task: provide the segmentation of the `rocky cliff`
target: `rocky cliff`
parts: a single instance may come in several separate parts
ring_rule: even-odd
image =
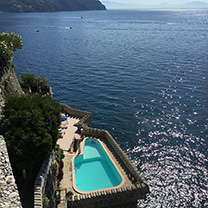
[[[106,9],[104,5],[98,0],[1,0],[0,3],[0,12],[45,12],[66,11],[70,11],[89,10],[104,10]]]
[[[9,160],[9,157],[6,145],[6,143],[2,135],[1,134],[0,136],[0,189],[0,207],[11,207],[22,208],[22,206],[20,200],[19,194],[15,180],[12,170],[11,164]],[[0,68],[0,118],[1,120],[1,116],[2,108],[4,104],[7,97],[15,93],[22,94],[23,92],[21,88],[18,80],[15,74],[13,69],[13,65],[9,65],[4,68]],[[0,129],[0,134],[2,133]]]
[[[1,115],[2,107],[4,104],[6,98],[12,94],[16,93],[20,94],[24,93],[23,92],[20,85],[18,80],[13,69],[12,65],[10,65],[4,68],[5,69],[0,69],[0,117],[1,119]]]

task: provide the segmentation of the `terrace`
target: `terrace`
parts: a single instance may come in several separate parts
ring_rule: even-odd
[[[137,207],[137,200],[146,198],[146,196],[149,192],[148,184],[131,162],[129,158],[122,150],[113,138],[108,131],[92,128],[91,127],[91,121],[92,113],[82,111],[70,108],[69,106],[63,105],[64,111],[68,115],[67,120],[62,122],[60,131],[61,133],[61,137],[57,142],[64,151],[65,157],[63,160],[64,165],[63,170],[64,174],[60,184],[60,203],[57,208],[70,207],[76,208],[81,207],[128,207]],[[74,138],[77,133],[84,135],[85,138],[92,138],[99,141],[110,159],[114,165],[119,171],[120,175],[122,175],[122,182],[120,186],[113,187],[108,189],[104,189],[86,192],[82,192],[76,189],[75,185],[74,162],[75,157],[80,153],[80,148],[74,149]],[[82,141],[81,146],[84,145]]]

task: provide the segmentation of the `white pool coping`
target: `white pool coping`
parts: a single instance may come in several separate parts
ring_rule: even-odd
[[[97,192],[110,190],[122,187],[124,185],[125,181],[125,179],[123,175],[120,170],[120,169],[114,161],[115,159],[114,157],[113,159],[109,153],[109,149],[108,149],[102,144],[103,142],[99,139],[93,139],[99,142],[105,152],[112,163],[119,174],[122,180],[120,184],[118,186],[114,186],[109,188],[101,189],[90,191],[83,191],[79,190],[76,186],[75,175],[75,166],[74,161],[77,156],[83,155],[83,150],[85,141],[90,137],[86,137],[81,143],[80,148],[80,154],[78,151],[72,160],[72,176],[73,184],[73,188],[77,193],[84,194],[94,193]],[[94,138],[89,138],[92,139]]]

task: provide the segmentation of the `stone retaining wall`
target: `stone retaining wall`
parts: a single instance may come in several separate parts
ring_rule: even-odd
[[[67,203],[67,207],[74,208],[104,208],[102,207],[109,208],[129,208],[127,207],[136,208],[137,206],[137,200],[139,199],[141,192],[139,189],[141,188],[134,185],[132,185],[132,186],[114,189],[106,191],[101,191],[93,192],[89,194],[81,195],[73,195],[71,199],[68,199]]]
[[[61,104],[61,107],[62,105],[64,111],[67,113],[68,113],[69,116],[75,117],[80,119],[80,120],[76,125],[76,126],[80,126],[80,127],[84,124],[90,127],[91,125],[92,114],[91,112],[83,111],[75,109],[72,108],[64,104]]]
[[[45,188],[48,181],[52,190],[50,190],[53,196],[51,196],[51,200],[54,201],[55,194],[56,189],[55,182],[56,182],[54,177],[53,176],[54,174],[52,169],[52,165],[54,162],[54,151],[49,158],[43,162],[43,163],[41,167],[34,183],[34,208],[41,208],[43,207],[43,203],[42,198],[44,192],[45,194]],[[53,179],[49,181],[49,178],[51,178]],[[54,207],[56,206],[52,206],[50,207]],[[56,202],[52,203],[54,204]]]
[[[22,206],[20,200],[19,193],[15,181],[11,165],[10,163],[6,145],[4,138],[0,134],[0,207],[5,208],[9,208],[13,207],[18,208],[22,208]]]

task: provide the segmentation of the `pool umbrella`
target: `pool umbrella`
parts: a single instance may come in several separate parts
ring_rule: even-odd
[[[64,115],[61,115],[61,120],[63,121],[67,119],[68,118]]]

